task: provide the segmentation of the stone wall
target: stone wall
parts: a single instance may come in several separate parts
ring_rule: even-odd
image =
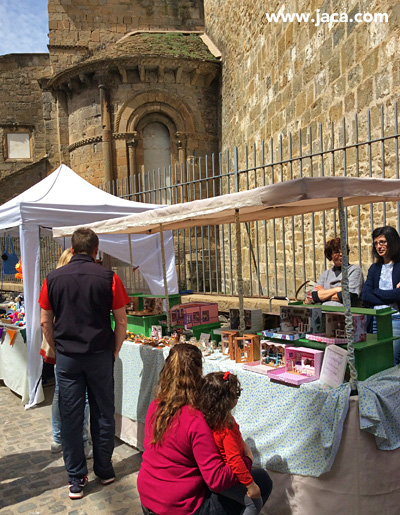
[[[239,169],[294,158],[293,162],[266,167],[266,184],[306,175],[337,174],[395,177],[398,166],[395,137],[383,144],[379,142],[319,156],[318,152],[350,145],[371,139],[395,134],[395,105],[400,89],[400,53],[399,36],[400,2],[379,0],[369,1],[309,0],[297,1],[247,0],[224,2],[217,0],[204,0],[206,32],[222,52],[221,131],[221,150],[225,151],[237,146],[239,150]],[[260,273],[263,285],[269,282],[271,293],[283,293],[285,287],[283,269],[287,271],[287,283],[291,296],[303,279],[316,279],[327,264],[323,258],[324,240],[335,236],[339,224],[334,213],[327,213],[325,219],[321,213],[303,218],[297,217],[293,220],[268,222],[266,245],[264,224],[259,224],[258,234],[261,242]],[[352,248],[352,262],[359,262],[359,248],[364,272],[371,262],[370,239],[372,227],[387,224],[397,226],[397,206],[389,203],[385,213],[381,205],[376,204],[372,210],[369,206],[349,210],[349,241]],[[388,13],[388,23],[327,23],[321,24],[290,22],[268,23],[265,12],[311,13],[315,19],[318,8],[320,13],[347,13],[350,19],[357,13]],[[251,264],[248,241],[243,237],[243,256],[247,278]],[[263,182],[263,169],[248,174],[250,187]],[[242,174],[241,187],[246,188],[247,175]],[[253,223],[251,229],[254,248],[256,228]],[[312,159],[298,159],[306,154],[316,154]],[[318,257],[315,268],[312,259],[314,250]],[[253,288],[257,289],[253,266]],[[246,159],[245,144],[250,148]],[[266,260],[270,263],[267,277]],[[293,261],[294,253],[296,257],[295,271]],[[244,286],[249,291],[248,279]],[[257,149],[253,156],[253,143]]]
[[[54,0],[49,0],[48,4],[49,16],[49,41],[53,66],[56,71],[76,63],[89,51],[118,40],[128,33],[139,30],[202,30],[204,26],[203,5],[202,0]]]
[[[325,0],[284,1],[278,3],[271,0],[233,0],[229,3],[218,0],[204,0],[206,31],[223,53],[222,108],[222,149],[228,149],[248,143],[268,141],[271,136],[277,141],[279,134],[286,135],[311,125],[316,143],[318,139],[318,124],[322,123],[328,133],[330,122],[341,123],[343,116],[350,117],[356,113],[364,119],[368,108],[372,109],[374,118],[380,105],[390,110],[400,91],[400,57],[399,36],[400,2],[377,0],[371,2],[352,0],[347,1]],[[316,27],[311,23],[268,22],[264,13],[281,11],[285,5],[285,12],[312,13],[314,17],[318,8],[321,13],[345,12],[350,16],[363,12],[388,14],[388,23],[326,23]],[[364,123],[362,135],[366,133]]]
[[[0,136],[1,140],[0,161],[0,204],[23,191],[46,175],[46,166],[42,163],[46,155],[45,125],[43,117],[42,91],[39,82],[43,77],[50,73],[48,54],[12,54],[10,55],[0,56]],[[31,154],[30,158],[16,159],[9,159],[7,153],[7,134],[22,132],[30,133],[30,146]]]

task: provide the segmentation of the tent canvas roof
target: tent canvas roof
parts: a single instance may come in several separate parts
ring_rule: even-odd
[[[41,181],[16,197],[0,206],[0,230],[4,230],[19,226],[23,223],[34,223],[47,228],[66,224],[64,223],[80,224],[83,220],[87,223],[116,216],[120,217],[135,211],[139,212],[157,207],[153,204],[134,202],[116,197],[92,185],[78,175],[66,165],[61,165],[58,169]]]
[[[239,210],[239,218],[241,222],[264,220],[337,208],[337,199],[342,196],[344,206],[361,205],[375,202],[396,201],[400,199],[400,180],[351,177],[304,177],[297,179],[261,187],[255,189],[161,208],[146,212],[86,225],[99,234],[138,233],[153,233],[165,230],[231,223],[235,222],[235,210]],[[75,227],[54,228],[54,236],[64,236],[72,234]]]

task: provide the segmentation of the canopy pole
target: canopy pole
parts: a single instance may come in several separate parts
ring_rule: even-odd
[[[350,386],[352,391],[357,391],[357,382],[358,374],[355,366],[354,345],[354,332],[351,311],[351,302],[349,288],[348,269],[349,263],[347,249],[347,231],[343,201],[343,197],[338,197],[338,206],[340,230],[340,234],[342,255],[342,298],[345,309],[345,320],[347,343],[348,356],[347,356],[350,372]]]
[[[170,315],[169,310],[170,306],[169,301],[168,288],[166,268],[166,263],[165,252],[164,241],[163,228],[161,223],[160,225],[160,239],[161,245],[162,265],[163,273],[164,287],[166,304],[167,326],[167,334],[170,335],[171,333]]]
[[[128,237],[129,246],[130,260],[130,279],[132,291],[132,293],[134,293],[133,290],[134,279],[133,274],[133,257],[132,248],[131,235],[129,232]]]
[[[244,309],[244,302],[243,281],[242,268],[241,245],[241,230],[239,216],[239,209],[235,209],[236,240],[237,270],[237,287],[239,302],[239,336],[243,336],[245,328]]]

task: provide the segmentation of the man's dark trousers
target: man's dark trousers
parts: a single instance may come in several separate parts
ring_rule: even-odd
[[[114,357],[111,351],[87,354],[63,354],[57,351],[56,356],[58,381],[59,385],[59,400],[62,428],[62,440],[64,461],[70,479],[75,478],[81,478],[87,474],[87,468],[82,435],[85,401],[85,393],[87,388],[90,408],[90,425],[93,447],[93,465],[94,473],[102,479],[108,479],[115,476],[111,461],[114,445],[115,424],[114,419],[114,382],[113,375]]]

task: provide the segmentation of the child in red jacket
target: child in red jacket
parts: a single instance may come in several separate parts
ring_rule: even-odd
[[[269,494],[272,484],[267,472],[261,469],[254,469],[257,473],[257,481],[264,484],[256,484],[243,459],[244,455],[248,456],[254,461],[253,455],[247,443],[243,441],[238,425],[230,411],[236,406],[241,391],[240,383],[236,375],[229,372],[212,372],[205,376],[200,398],[200,408],[213,432],[214,439],[224,462],[230,466],[241,483],[219,493],[242,504],[245,508],[243,515],[258,515]],[[267,489],[268,495],[263,494]]]

